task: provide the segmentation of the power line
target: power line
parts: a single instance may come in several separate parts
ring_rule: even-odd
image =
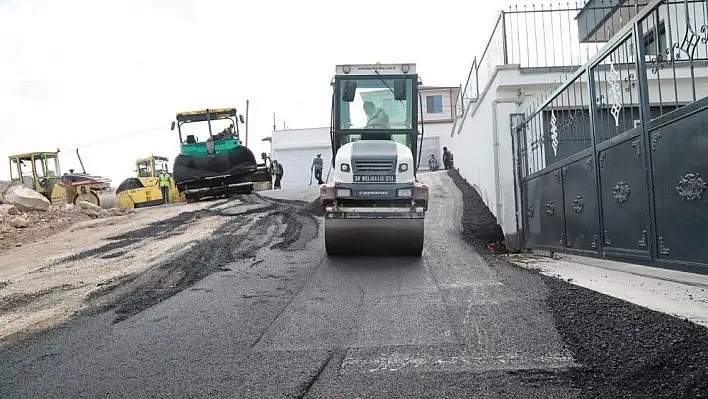
[[[74,151],[74,150],[86,148],[110,142],[115,141],[134,136],[162,129],[164,126],[155,126],[155,127],[120,136],[101,141],[96,142],[89,144],[66,150],[64,151]]]

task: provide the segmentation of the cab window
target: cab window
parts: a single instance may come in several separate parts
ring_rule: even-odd
[[[17,161],[16,159],[11,159],[10,162],[10,180],[15,181],[19,180],[19,171]]]
[[[143,161],[138,163],[138,177],[149,177],[151,176],[150,171],[150,166],[149,161]]]
[[[26,185],[30,187],[34,187],[34,177],[33,172],[32,163],[31,159],[20,159],[20,169],[22,182]]]
[[[46,167],[47,175],[50,177],[55,177],[60,176],[60,172],[58,159],[57,156],[51,155],[46,157]]]
[[[34,155],[34,167],[37,177],[45,177],[47,176],[45,168],[44,160],[44,156],[40,155],[36,155],[35,157]]]
[[[167,162],[163,161],[155,161],[156,175],[158,176],[162,173],[169,173],[168,166]]]

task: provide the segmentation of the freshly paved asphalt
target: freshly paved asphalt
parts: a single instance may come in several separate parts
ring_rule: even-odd
[[[527,272],[507,270],[487,264],[461,237],[461,194],[445,173],[429,173],[423,178],[431,187],[431,203],[426,225],[426,241],[423,259],[386,258],[329,259],[324,252],[323,231],[302,250],[286,251],[261,249],[255,260],[232,263],[227,271],[217,271],[182,292],[115,325],[112,312],[89,316],[0,353],[0,398],[83,397],[221,397],[256,398],[307,397],[509,398],[571,398],[579,394],[561,371],[575,366],[554,325],[553,319],[544,303],[547,288],[539,279],[527,278]]]

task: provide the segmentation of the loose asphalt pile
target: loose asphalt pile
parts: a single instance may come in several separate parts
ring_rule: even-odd
[[[476,191],[455,170],[447,172],[462,193],[464,204],[462,220],[464,238],[502,275],[526,273],[528,279],[540,279],[548,289],[546,303],[554,318],[556,327],[580,367],[565,372],[580,390],[582,398],[708,398],[708,329],[704,327],[566,282],[517,267],[487,252],[485,244],[499,240],[501,229],[497,230],[496,221]]]

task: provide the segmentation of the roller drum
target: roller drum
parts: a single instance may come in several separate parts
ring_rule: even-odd
[[[424,218],[378,219],[367,219],[325,218],[325,245],[328,255],[365,255],[384,256],[388,255],[421,257],[424,243]]]
[[[117,207],[118,201],[117,195],[112,192],[101,192],[89,191],[85,193],[80,193],[75,196],[73,203],[76,205],[83,201],[96,205],[104,209],[109,209]]]

